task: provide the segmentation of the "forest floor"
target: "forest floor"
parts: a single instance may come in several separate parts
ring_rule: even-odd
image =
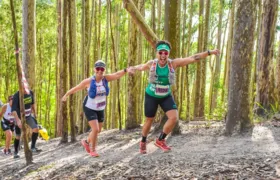
[[[23,150],[20,151],[21,158],[14,160],[12,156],[0,155],[0,179],[68,179],[128,179],[132,180],[141,179],[153,180],[172,179],[252,179],[280,179],[280,148],[280,123],[276,121],[268,121],[264,123],[255,125],[252,131],[245,134],[234,134],[230,137],[223,136],[224,126],[224,122],[212,122],[198,121],[188,123],[180,122],[182,129],[182,135],[170,136],[167,139],[167,143],[172,146],[172,151],[164,153],[153,144],[157,135],[149,136],[148,152],[145,156],[139,153],[139,145],[141,132],[140,128],[129,131],[110,130],[101,132],[99,139],[99,144],[97,149],[100,157],[96,158],[90,157],[83,148],[80,143],[81,139],[85,138],[88,134],[84,134],[77,137],[77,142],[64,145],[59,145],[59,139],[52,139],[47,142],[39,139],[38,147],[44,150],[39,154],[33,156],[33,164],[26,167]]]

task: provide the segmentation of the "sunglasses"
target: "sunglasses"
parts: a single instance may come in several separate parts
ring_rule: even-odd
[[[101,67],[96,67],[96,69],[95,67],[96,71],[100,71],[104,72],[105,70],[105,68]]]
[[[167,51],[159,51],[159,55],[164,55],[162,54],[167,55],[170,53]]]

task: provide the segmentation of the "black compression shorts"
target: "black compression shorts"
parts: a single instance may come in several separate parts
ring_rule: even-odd
[[[163,98],[159,98],[153,97],[145,93],[145,104],[144,102],[145,116],[148,117],[155,117],[157,110],[159,104],[160,106],[164,112],[166,112],[173,109],[177,109],[177,106],[172,96],[171,95],[167,95],[169,96]]]

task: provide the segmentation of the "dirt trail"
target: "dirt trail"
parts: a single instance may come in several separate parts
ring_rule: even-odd
[[[182,135],[168,137],[167,143],[172,146],[172,151],[168,153],[164,153],[153,145],[155,136],[149,136],[148,154],[144,155],[139,154],[138,147],[140,139],[140,129],[136,129],[131,131],[121,131],[115,130],[103,131],[99,137],[99,145],[97,149],[100,155],[100,158],[91,158],[85,151],[80,144],[80,140],[86,137],[87,133],[77,137],[78,142],[58,147],[59,139],[53,139],[48,142],[39,141],[38,146],[44,151],[34,157],[34,164],[26,167],[23,152],[20,153],[21,158],[15,161],[12,157],[0,156],[0,179],[109,179],[217,179],[280,179],[276,174],[280,169],[280,155],[279,151],[280,135],[280,128],[274,126],[270,123],[255,126],[252,132],[242,135],[234,135],[231,137],[226,137],[222,135],[223,127],[223,123],[215,123],[208,128],[203,124],[206,122],[193,122],[189,124],[181,123],[182,127]]]

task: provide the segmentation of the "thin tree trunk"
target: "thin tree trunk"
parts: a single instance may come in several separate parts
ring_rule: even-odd
[[[258,66],[257,89],[256,103],[258,104],[258,108],[256,110],[256,114],[264,116],[267,112],[271,110],[271,105],[273,105],[274,104],[270,97],[271,96],[270,83],[272,83],[270,79],[270,67],[273,59],[273,47],[275,32],[277,16],[278,0],[265,0],[264,3],[263,7],[261,31],[260,47],[259,52],[260,50],[260,57]]]
[[[158,4],[157,2],[157,13],[158,19],[157,32],[157,36],[160,37],[161,37],[162,29],[161,30],[162,15],[161,16],[162,12],[161,14],[162,10],[161,11],[162,7],[162,0],[157,0]],[[153,52],[152,54],[154,54]]]
[[[256,41],[256,46],[255,51],[257,52],[254,59],[254,62],[252,76],[251,89],[252,99],[252,103],[255,103],[256,97],[256,90],[257,84],[256,86],[257,74],[257,70],[259,59],[260,52],[258,51],[260,46],[260,42],[261,32],[261,26],[262,8],[262,0],[258,0],[258,9],[257,14],[258,12],[257,26],[257,30],[255,34],[257,40]],[[254,109],[257,108],[257,104],[254,104]]]
[[[67,92],[67,63],[68,59],[67,52],[67,27],[68,7],[68,1],[63,1],[63,19],[62,30],[63,34],[62,38],[63,48],[63,55],[61,67],[60,71],[61,87],[60,94],[60,98],[58,99],[62,99],[63,95]],[[68,121],[67,104],[65,103],[60,103],[61,105],[61,112],[62,118],[61,116],[62,122],[62,136],[60,142],[61,143],[67,143],[68,141]]]
[[[180,46],[176,43],[180,43],[179,37],[180,38],[178,29],[179,29],[180,20],[179,22],[180,17],[178,17],[178,11],[180,11],[180,0],[165,0],[165,14],[164,31],[164,35],[166,40],[168,40],[173,48],[170,52],[170,56],[168,56],[172,59],[176,57],[179,53],[180,49],[178,47]],[[180,127],[178,121],[177,122],[172,132],[173,135],[178,134],[180,134]],[[166,115],[164,115],[160,123],[160,127],[164,127],[163,126],[167,120],[167,119]],[[176,87],[174,87],[173,93],[174,99],[178,101]],[[176,73],[177,76],[179,74],[177,73]],[[175,85],[178,86],[178,84]],[[177,71],[178,72],[178,68]]]
[[[36,44],[35,39],[36,35],[35,28],[36,21],[35,16],[35,7],[36,0],[23,0],[22,12],[23,20],[22,26],[23,32],[22,36],[23,42],[22,59],[23,57],[23,69],[25,73],[25,75],[30,87],[33,91],[34,95],[36,95],[34,85],[35,87],[35,54]]]
[[[76,63],[76,4],[75,0],[71,0],[68,5],[69,9],[69,17],[69,61],[68,65],[69,75],[71,78],[69,78],[70,82],[69,84],[71,88],[75,86],[76,78],[75,70],[76,66],[75,61]],[[71,142],[75,142],[76,140],[76,135],[75,124],[76,120],[75,117],[76,111],[76,107],[75,96],[73,95],[69,97],[70,111],[70,117],[71,137]]]
[[[219,56],[216,56],[216,59],[215,68],[213,80],[215,80],[210,84],[214,84],[212,86],[213,92],[210,87],[210,91],[209,96],[210,97],[209,102],[209,106],[210,104],[209,111],[211,115],[213,111],[216,107],[217,102],[217,98],[218,90],[220,86],[220,80],[221,64],[221,60]],[[220,6],[218,28],[218,36],[217,49],[221,49],[222,28],[222,26],[223,11],[224,5],[224,0],[220,0]]]
[[[85,30],[84,28],[85,35],[84,42],[86,46],[85,47],[85,67],[84,65],[85,71],[85,78],[90,76],[91,72],[90,74],[90,47],[91,37],[90,15],[89,13],[90,9],[90,5],[89,1],[91,0],[84,0],[84,20],[85,18],[84,24]],[[94,11],[93,8],[92,11]],[[93,19],[93,18],[91,19],[92,21]]]
[[[280,44],[279,42],[278,49],[278,57],[276,61],[277,68],[276,69],[276,89],[277,97],[277,101],[280,102]],[[280,110],[280,105],[278,105],[278,113]],[[280,40],[279,41],[280,43]]]
[[[138,87],[135,86],[136,83],[137,85],[136,77],[132,76],[128,76],[128,87],[132,87],[130,88],[128,88],[127,93],[128,96],[127,101],[128,102],[127,109],[126,129],[130,129],[138,127],[137,121],[138,123],[137,115],[136,113],[137,109],[135,106],[137,99],[136,95],[138,94]],[[134,66],[138,62],[137,51],[138,47],[137,46],[137,35],[138,33],[137,28],[132,20],[134,18],[131,18],[131,20],[129,28],[130,37],[129,40],[129,45],[128,62],[128,66]],[[133,0],[135,4],[138,4],[138,0]]]
[[[200,105],[201,99],[200,101],[201,95],[201,72],[202,66],[201,62],[199,62],[195,64],[197,64],[196,75],[195,86],[193,87],[194,89],[195,94],[194,103],[194,118],[199,117],[200,115]],[[204,9],[203,0],[200,0],[199,3],[199,20],[200,18],[199,25],[198,48],[198,52],[200,52],[202,51],[203,43],[203,13]]]
[[[59,95],[60,88],[58,88],[60,84],[60,80],[59,76],[60,72],[60,62],[62,51],[61,53],[62,45],[62,28],[61,23],[62,25],[61,16],[62,16],[61,11],[61,0],[57,0],[57,38],[57,45],[56,64],[56,106],[55,127],[55,137],[61,136],[61,131],[60,133],[61,127],[60,114],[61,112],[59,111],[60,107],[59,106],[60,102]]]
[[[182,119],[183,105],[184,97],[186,86],[185,82],[186,76],[185,78],[186,72],[186,67],[183,67],[179,70],[181,70],[180,77],[180,82],[182,82],[181,87],[180,94],[180,98],[179,96],[180,101],[178,103],[178,110],[179,118]],[[186,13],[187,7],[187,0],[183,0],[183,13],[182,36],[182,44],[181,55],[185,57],[187,57],[186,53],[186,49],[185,47],[186,43],[188,43],[190,42],[186,42],[186,34],[185,30],[187,18],[187,11]]]
[[[199,117],[203,117],[204,120],[205,112],[205,97],[206,79],[206,75],[207,71],[206,66],[206,60],[202,60],[201,63],[201,83],[200,88],[201,86],[200,92],[199,113]],[[206,2],[205,17],[205,21],[204,26],[205,24],[203,31],[203,51],[206,51],[208,48],[209,27],[210,19],[210,14],[211,0],[207,0]]]
[[[85,59],[85,23],[85,0],[82,0],[81,18],[81,32],[80,57],[81,75],[79,80],[81,81],[81,80],[86,78],[86,73],[85,68],[86,64]],[[82,102],[81,105],[78,107],[80,116],[79,117],[79,130],[78,134],[83,134],[81,133],[85,132],[86,121],[84,115],[82,106]],[[81,92],[81,94],[79,94],[80,99],[83,100],[85,96],[85,92]]]
[[[189,77],[189,68],[190,67],[186,66],[186,75],[185,73],[186,78],[185,82],[186,86],[186,118],[189,122],[190,118],[190,102],[191,104],[190,98]],[[189,56],[190,52],[191,44],[191,38],[193,34],[192,33],[192,23],[193,11],[194,7],[193,9],[194,0],[191,0],[189,12],[190,16],[188,26],[188,31],[187,48],[186,52],[187,52],[186,56]]]
[[[222,102],[224,102],[225,95],[225,91],[227,92],[226,94],[228,94],[229,86],[228,87],[230,72],[231,57],[232,44],[233,34],[234,25],[235,17],[235,6],[236,0],[232,0],[231,5],[231,14],[230,18],[229,27],[228,32],[229,30],[228,37],[227,46],[226,55],[226,59],[224,75],[223,82],[223,88],[221,98]]]
[[[138,120],[137,124],[141,124],[142,123],[143,105],[142,105],[144,93],[138,93],[137,96],[136,100],[137,110],[136,114],[137,116],[137,120]],[[139,60],[135,63],[140,64],[144,63],[143,60],[143,38],[140,32],[139,31],[137,37],[139,38],[137,39],[138,53],[137,51],[138,56],[137,60]],[[139,0],[139,8],[138,8],[142,16],[144,17],[145,13],[145,0]],[[143,85],[142,87],[143,78],[138,78],[137,81],[138,90],[141,90],[138,92],[144,92]],[[153,31],[156,32],[156,26],[155,15],[155,8],[152,8],[154,9],[151,11],[154,11],[152,14],[154,14],[154,18],[152,18],[152,24],[154,24],[154,28]],[[155,0],[154,1],[154,6],[155,7]]]
[[[26,133],[26,125],[25,111],[23,99],[24,94],[22,92],[24,91],[22,83],[22,74],[23,70],[21,64],[21,62],[19,58],[19,52],[18,37],[16,23],[15,13],[14,9],[13,0],[10,0],[10,5],[12,17],[13,28],[14,32],[15,44],[15,48],[16,54],[15,52],[16,58],[17,73],[19,88],[20,106],[20,110],[22,125],[23,136],[24,142],[24,148],[26,163],[26,165],[32,164],[33,159],[32,154],[29,148]]]

